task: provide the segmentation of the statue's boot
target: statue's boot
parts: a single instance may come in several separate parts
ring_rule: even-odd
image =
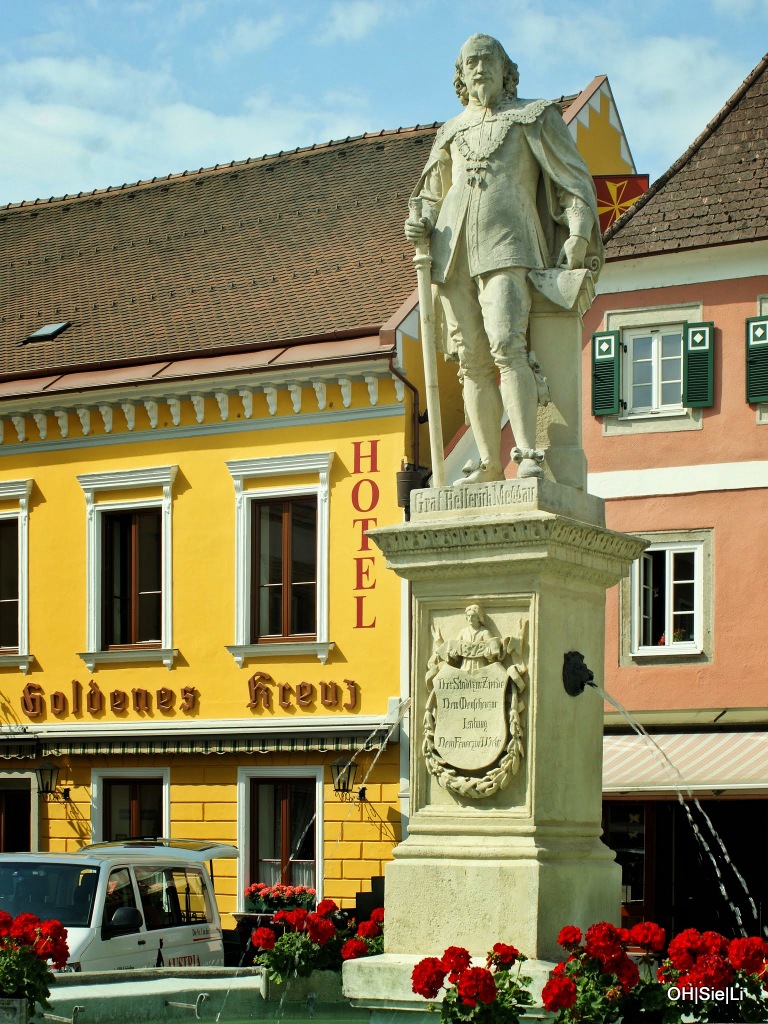
[[[478,450],[480,459],[479,464],[459,480],[454,481],[454,485],[460,485],[483,482],[504,480],[499,451],[499,442],[502,407],[501,397],[494,380],[478,383],[465,376],[463,380],[463,394],[468,419]]]
[[[518,465],[517,478],[542,477],[543,473],[541,466],[544,456],[543,452],[536,448],[536,431],[538,398],[535,376],[527,361],[521,354],[520,359],[516,361],[517,365],[503,367],[501,374],[500,389],[504,407],[507,413],[514,436],[516,445],[511,452],[511,457]]]

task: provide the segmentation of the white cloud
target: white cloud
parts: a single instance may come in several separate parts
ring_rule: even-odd
[[[534,69],[540,80],[551,82],[550,95],[584,88],[595,74],[607,72],[638,172],[651,174],[652,179],[662,173],[684,152],[750,71],[729,51],[726,40],[696,34],[695,25],[688,23],[678,33],[649,30],[647,25],[634,34],[625,22],[582,4],[565,2],[549,14],[529,0],[518,0],[505,40],[509,42],[512,57],[520,62],[522,95],[532,94],[526,83]],[[739,5],[751,0],[734,0]]]
[[[232,26],[227,28],[219,37],[212,49],[212,57],[219,63],[224,63],[234,58],[269,49],[275,41],[288,31],[288,21],[282,14],[275,14],[270,17],[259,20],[248,18],[241,18]]]
[[[37,60],[0,69],[0,119],[3,124],[4,143],[0,153],[0,204],[90,190],[221,163],[361,133],[368,129],[364,103],[356,95],[336,93],[332,96],[294,96],[287,102],[265,93],[249,96],[237,111],[223,115],[179,99],[173,83],[163,76],[98,61],[53,62],[42,64]],[[57,96],[50,92],[51,79],[57,77],[61,87]]]
[[[326,24],[319,37],[321,42],[326,43],[338,41],[348,42],[362,40],[387,17],[387,4],[378,0],[335,0],[330,7]]]

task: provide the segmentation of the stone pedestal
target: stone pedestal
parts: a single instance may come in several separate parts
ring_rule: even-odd
[[[345,965],[345,990],[349,996],[374,985],[377,970],[393,971],[399,957],[404,975],[417,957],[441,954],[448,945],[460,945],[482,957],[496,940],[514,944],[530,959],[558,960],[557,932],[568,923],[585,928],[599,920],[620,921],[620,870],[600,838],[603,700],[593,687],[570,697],[563,684],[564,655],[577,650],[600,682],[604,655],[605,590],[625,575],[645,542],[605,530],[602,500],[543,479],[414,491],[409,524],[370,531],[393,570],[411,582],[413,603],[411,805],[409,833],[386,870],[385,962],[377,968],[377,958]],[[494,666],[473,690],[460,674],[435,676],[440,655],[467,626],[465,608],[480,605],[488,632],[506,653],[500,664],[510,673],[506,699],[504,745],[517,729],[521,740],[514,757],[505,745],[495,763],[471,751],[494,740],[494,700],[484,700],[482,686],[496,687]],[[477,777],[495,778],[510,763],[515,769],[499,789]],[[461,702],[463,685],[470,696],[465,706],[453,701],[451,686]],[[429,754],[442,742],[443,767]]]
[[[587,463],[581,444],[582,404],[582,318],[594,298],[594,283],[591,275],[587,274],[572,311],[556,305],[535,289],[532,289],[532,306],[529,322],[530,349],[534,352],[549,385],[552,399],[550,405],[538,408],[536,445],[546,453],[544,468],[547,479],[564,485],[587,491]]]

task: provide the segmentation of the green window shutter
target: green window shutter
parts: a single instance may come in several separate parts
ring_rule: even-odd
[[[598,416],[618,414],[620,403],[619,387],[621,346],[619,331],[593,333],[592,340],[592,414]]]
[[[746,322],[746,370],[747,392],[746,399],[748,403],[757,403],[768,402],[768,317],[749,318]]]
[[[713,369],[714,325],[711,321],[703,323],[690,323],[685,326],[683,340],[683,405],[688,408],[707,407],[713,405]]]

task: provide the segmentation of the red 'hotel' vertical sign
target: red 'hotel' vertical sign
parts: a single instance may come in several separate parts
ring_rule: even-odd
[[[353,518],[353,527],[360,529],[354,534],[358,539],[358,554],[354,556],[355,568],[354,598],[355,602],[355,629],[375,628],[376,620],[366,605],[368,593],[376,588],[375,572],[376,562],[375,549],[364,532],[378,525],[378,518],[371,514],[378,506],[380,495],[378,484],[372,477],[378,473],[378,439],[364,442],[353,442],[353,464],[352,475],[358,477],[352,488],[352,508],[361,516]]]

